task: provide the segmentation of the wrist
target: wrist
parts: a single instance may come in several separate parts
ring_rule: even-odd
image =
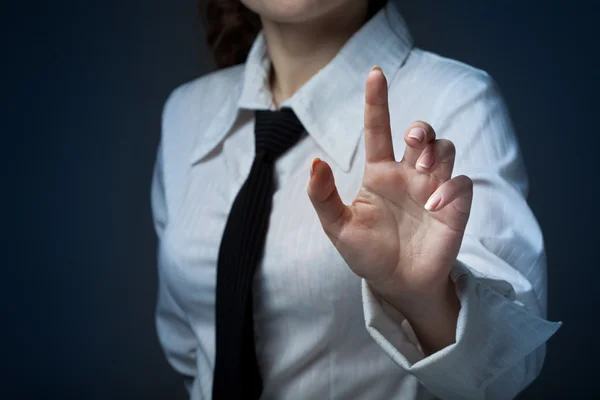
[[[420,320],[428,318],[442,310],[458,303],[458,299],[456,295],[455,286],[449,275],[445,279],[440,281],[439,283],[427,285],[427,290],[419,290],[415,291],[402,288],[401,285],[390,283],[384,285],[367,281],[373,292],[382,298],[405,316],[408,320],[415,319]]]
[[[404,314],[411,324],[428,324],[434,321],[448,320],[448,317],[456,319],[460,306],[460,302],[457,295],[454,283],[449,276],[446,284],[440,287],[438,292],[434,295],[425,296],[420,298],[414,299],[410,306],[405,306]]]
[[[446,283],[430,293],[422,294],[400,295],[391,291],[383,293],[374,288],[372,289],[387,302],[404,316],[417,336],[425,354],[429,355],[455,342],[456,325],[460,308],[460,302],[456,293],[454,283],[449,276]]]

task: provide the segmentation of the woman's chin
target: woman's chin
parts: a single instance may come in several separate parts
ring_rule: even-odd
[[[243,4],[250,9],[264,18],[280,23],[303,23],[318,19],[336,9],[342,9],[349,6],[350,4],[364,2],[364,0],[242,0]]]

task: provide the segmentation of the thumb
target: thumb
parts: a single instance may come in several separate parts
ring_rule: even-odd
[[[349,220],[351,213],[350,209],[342,201],[336,187],[333,173],[330,166],[325,161],[315,158],[312,163],[311,170],[311,178],[307,189],[308,195],[316,211],[322,225],[327,234],[335,238],[339,237],[341,231]]]

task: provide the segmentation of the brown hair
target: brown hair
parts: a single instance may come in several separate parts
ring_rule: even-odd
[[[258,15],[243,5],[240,0],[198,0],[199,12],[204,21],[206,29],[206,39],[218,68],[224,68],[245,62],[250,49],[261,27],[261,23]],[[388,0],[369,0],[368,20],[386,4]]]

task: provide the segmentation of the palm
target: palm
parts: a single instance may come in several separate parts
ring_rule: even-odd
[[[351,223],[343,228],[334,243],[339,252],[356,274],[370,281],[386,281],[392,279],[396,282],[403,282],[407,287],[415,290],[428,287],[450,267],[458,252],[462,238],[462,229],[455,229],[457,217],[457,209],[448,207],[437,213],[429,213],[423,206],[428,198],[440,184],[438,180],[419,173],[415,170],[395,162],[366,165],[363,184],[351,206],[354,217]]]
[[[327,179],[327,172],[331,173],[329,167],[324,163],[315,169],[314,186],[319,185],[319,178],[328,183],[322,183],[321,191],[322,199],[317,199],[319,187],[309,192],[325,231],[349,266],[356,274],[375,284],[382,285],[389,283],[396,289],[408,292],[422,293],[433,290],[446,280],[459,249],[468,217],[472,192],[470,179],[463,176],[450,179],[454,158],[454,147],[448,140],[435,140],[435,134],[430,126],[422,122],[416,122],[410,126],[419,129],[426,135],[421,142],[405,133],[406,151],[401,162],[395,161],[389,128],[389,116],[387,101],[379,101],[387,98],[385,79],[374,74],[367,80],[367,103],[365,113],[365,130],[366,162],[362,185],[356,197],[349,207],[342,204],[332,179]],[[424,208],[426,202],[434,192],[443,195],[436,211],[429,211]],[[426,153],[431,153],[435,162],[428,168],[424,168],[417,163],[427,158]]]

